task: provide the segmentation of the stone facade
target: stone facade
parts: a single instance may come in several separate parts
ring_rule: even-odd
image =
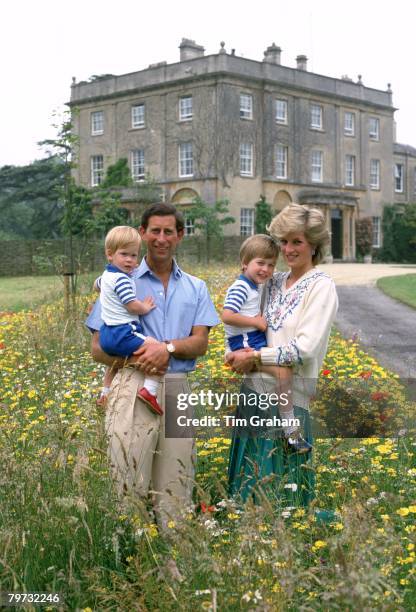
[[[281,65],[281,49],[274,44],[267,48],[262,63],[226,53],[223,42],[218,54],[205,56],[203,47],[183,38],[180,48],[180,62],[172,64],[158,63],[138,72],[119,76],[106,75],[91,82],[73,82],[70,105],[73,110],[74,131],[79,137],[79,156],[75,179],[85,186],[99,183],[106,167],[122,157],[128,158],[135,180],[142,180],[145,174],[151,175],[164,189],[165,199],[187,207],[198,194],[207,202],[227,198],[230,202],[230,212],[236,219],[236,224],[227,226],[228,234],[248,234],[254,231],[254,205],[263,194],[275,212],[291,201],[320,207],[325,212],[332,235],[332,254],[335,259],[351,260],[355,258],[355,221],[357,217],[370,216],[380,225],[383,204],[414,200],[416,173],[416,149],[394,143],[394,110],[390,86],[384,91],[364,87],[360,77],[356,83],[347,78],[337,79],[308,72],[306,56],[297,56],[297,69]],[[403,166],[403,191],[398,192],[392,168],[398,164]],[[192,232],[192,219],[188,223],[188,232]]]

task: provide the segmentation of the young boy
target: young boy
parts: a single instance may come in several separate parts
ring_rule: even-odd
[[[226,295],[222,317],[225,329],[227,350],[234,351],[248,347],[258,351],[267,345],[266,335],[267,323],[261,312],[261,292],[258,285],[266,283],[272,276],[279,253],[279,247],[271,237],[263,234],[259,234],[250,237],[243,243],[240,249],[240,261],[243,274],[229,287]],[[312,447],[301,435],[298,429],[294,425],[282,428],[288,445],[292,451],[300,454],[309,452]],[[279,383],[279,389],[286,389],[290,387],[292,378],[291,368],[260,365],[260,371],[273,375]],[[287,406],[279,406],[280,419],[294,419],[293,405],[290,401]]]
[[[103,350],[110,355],[129,357],[142,345],[157,342],[154,338],[144,336],[142,327],[138,315],[145,315],[156,307],[152,298],[148,297],[141,301],[136,299],[135,287],[131,275],[138,264],[141,243],[141,239],[137,230],[128,226],[117,226],[110,230],[105,239],[105,253],[109,263],[96,286],[100,291],[101,310],[104,323],[100,329],[100,344]],[[157,393],[162,378],[155,376],[146,376],[143,387],[137,392],[137,396],[155,413],[162,415],[163,411],[157,400]],[[113,376],[111,369],[107,368],[103,384],[103,390],[98,404],[104,404]]]

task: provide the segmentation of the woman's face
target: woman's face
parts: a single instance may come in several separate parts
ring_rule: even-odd
[[[290,269],[294,272],[304,273],[313,266],[312,259],[312,254],[313,248],[306,239],[304,233],[300,232],[293,232],[288,234],[279,240],[281,252],[286,263]]]

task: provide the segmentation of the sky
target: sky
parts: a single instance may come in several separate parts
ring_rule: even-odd
[[[191,4],[160,0],[156,2],[125,0],[73,0],[65,2],[61,0],[15,0],[1,3],[0,16],[2,27],[0,46],[2,88],[0,122],[0,165],[23,165],[46,155],[36,142],[55,136],[56,113],[61,114],[70,96],[70,86],[73,75],[78,81],[87,79],[94,74],[122,74],[146,68],[149,64],[164,60],[170,63],[179,61],[179,45],[183,37],[192,39],[204,46],[206,54],[218,53],[222,40],[228,53],[234,48],[237,55],[260,61],[266,48],[274,42],[282,49],[281,64],[295,68],[297,54],[307,54],[309,71],[333,77],[347,75],[355,81],[360,73],[365,86],[385,90],[391,82],[397,127],[397,141],[416,146],[416,122],[414,117],[416,104],[414,33],[416,6],[407,0],[395,0],[394,4],[381,0],[350,0],[344,3],[334,0],[259,0],[255,2],[244,0],[194,0]]]

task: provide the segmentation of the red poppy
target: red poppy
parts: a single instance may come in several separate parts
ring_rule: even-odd
[[[330,370],[326,369],[322,371],[323,376],[328,376],[331,372]]]
[[[5,348],[5,344],[2,342],[0,342],[0,350],[4,349]]]
[[[372,373],[371,371],[364,371],[360,373],[359,376],[364,379],[367,379],[371,377]]]

